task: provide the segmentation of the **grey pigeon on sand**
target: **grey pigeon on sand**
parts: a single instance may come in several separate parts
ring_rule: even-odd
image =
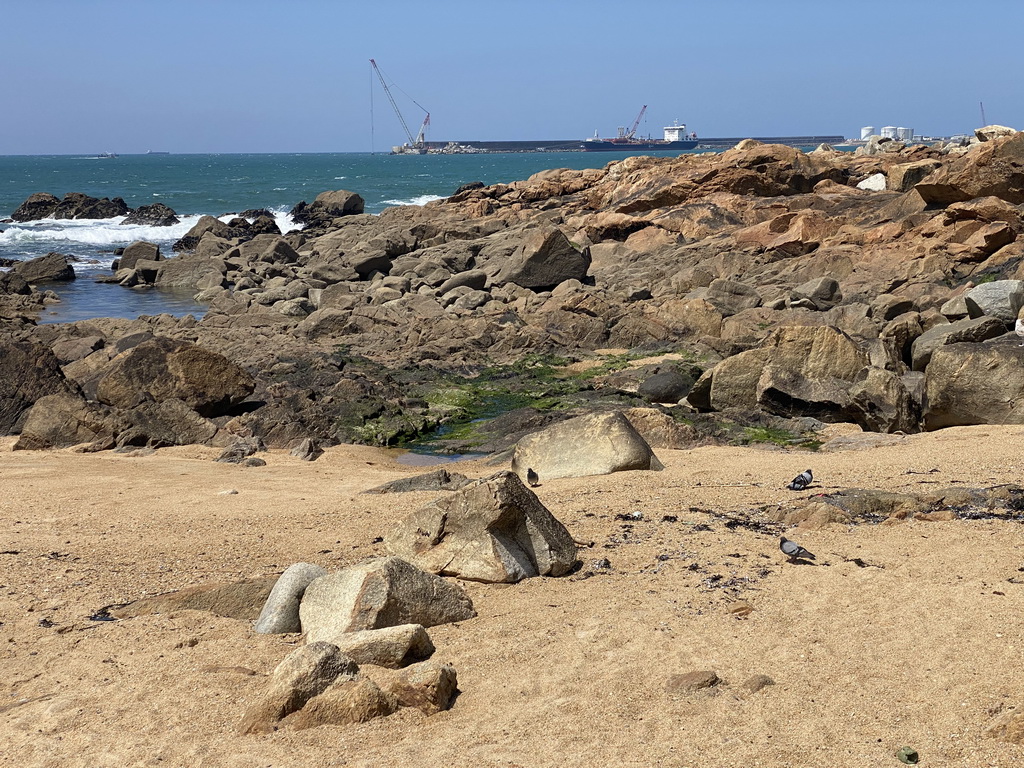
[[[812,470],[808,469],[793,479],[793,480],[787,487],[788,489],[796,491],[802,491],[810,485],[813,479]]]
[[[532,487],[536,487],[539,485],[540,481],[538,474],[533,468],[527,468],[527,477],[526,475],[527,483]]]
[[[811,553],[795,542],[782,537],[780,540],[780,550],[789,557],[790,561],[794,561],[797,559],[808,559],[812,560],[816,559],[815,555]]]

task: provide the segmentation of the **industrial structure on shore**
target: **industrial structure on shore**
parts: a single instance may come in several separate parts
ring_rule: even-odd
[[[629,129],[620,126],[616,137],[603,139],[596,136],[586,139],[484,141],[480,140],[430,141],[426,140],[426,130],[430,124],[430,114],[424,107],[413,101],[425,114],[418,132],[414,137],[393,96],[391,90],[374,59],[370,59],[370,64],[407,137],[406,143],[390,148],[393,155],[505,153],[514,152],[609,152],[613,153],[660,152],[675,152],[704,149],[711,150],[728,148],[747,138],[767,143],[782,144],[797,147],[817,146],[821,144],[842,144],[845,140],[841,135],[812,135],[763,137],[698,138],[695,132],[687,134],[685,124],[676,123],[663,128],[663,139],[636,137],[641,120],[648,107],[644,105]]]

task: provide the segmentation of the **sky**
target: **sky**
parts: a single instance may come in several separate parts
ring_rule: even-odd
[[[1019,56],[1024,0],[932,0],[722,0],[699,2],[659,0],[363,0],[0,0],[0,155],[102,152],[340,152],[385,151],[406,137],[368,63],[374,57],[414,135],[427,108],[431,117],[428,140],[569,140],[612,135],[648,107],[637,134],[660,136],[662,127],[678,119],[703,138],[823,134],[859,137],[861,126],[903,126],[925,135],[968,133],[985,121],[1024,129],[1024,83]]]

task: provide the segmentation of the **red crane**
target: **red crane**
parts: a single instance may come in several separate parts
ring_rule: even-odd
[[[615,142],[622,142],[626,143],[631,142],[634,138],[639,125],[647,109],[647,105],[644,105],[627,132],[623,127],[618,127],[618,134],[616,138],[611,140]]]

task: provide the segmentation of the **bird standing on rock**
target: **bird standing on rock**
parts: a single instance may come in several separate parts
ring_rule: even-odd
[[[1018,318],[1015,323],[1015,333],[1020,337],[1024,338],[1024,319]],[[1018,346],[1024,347],[1024,342]]]
[[[527,472],[526,476],[527,482],[530,487],[536,487],[539,485],[540,481],[538,473],[532,468],[527,468]]]
[[[788,489],[796,491],[802,491],[810,485],[813,479],[812,469],[808,469],[793,479],[793,480],[787,487]]]
[[[816,556],[795,542],[782,537],[780,540],[780,550],[789,557],[790,562],[794,562],[798,559],[806,559],[815,560]]]

